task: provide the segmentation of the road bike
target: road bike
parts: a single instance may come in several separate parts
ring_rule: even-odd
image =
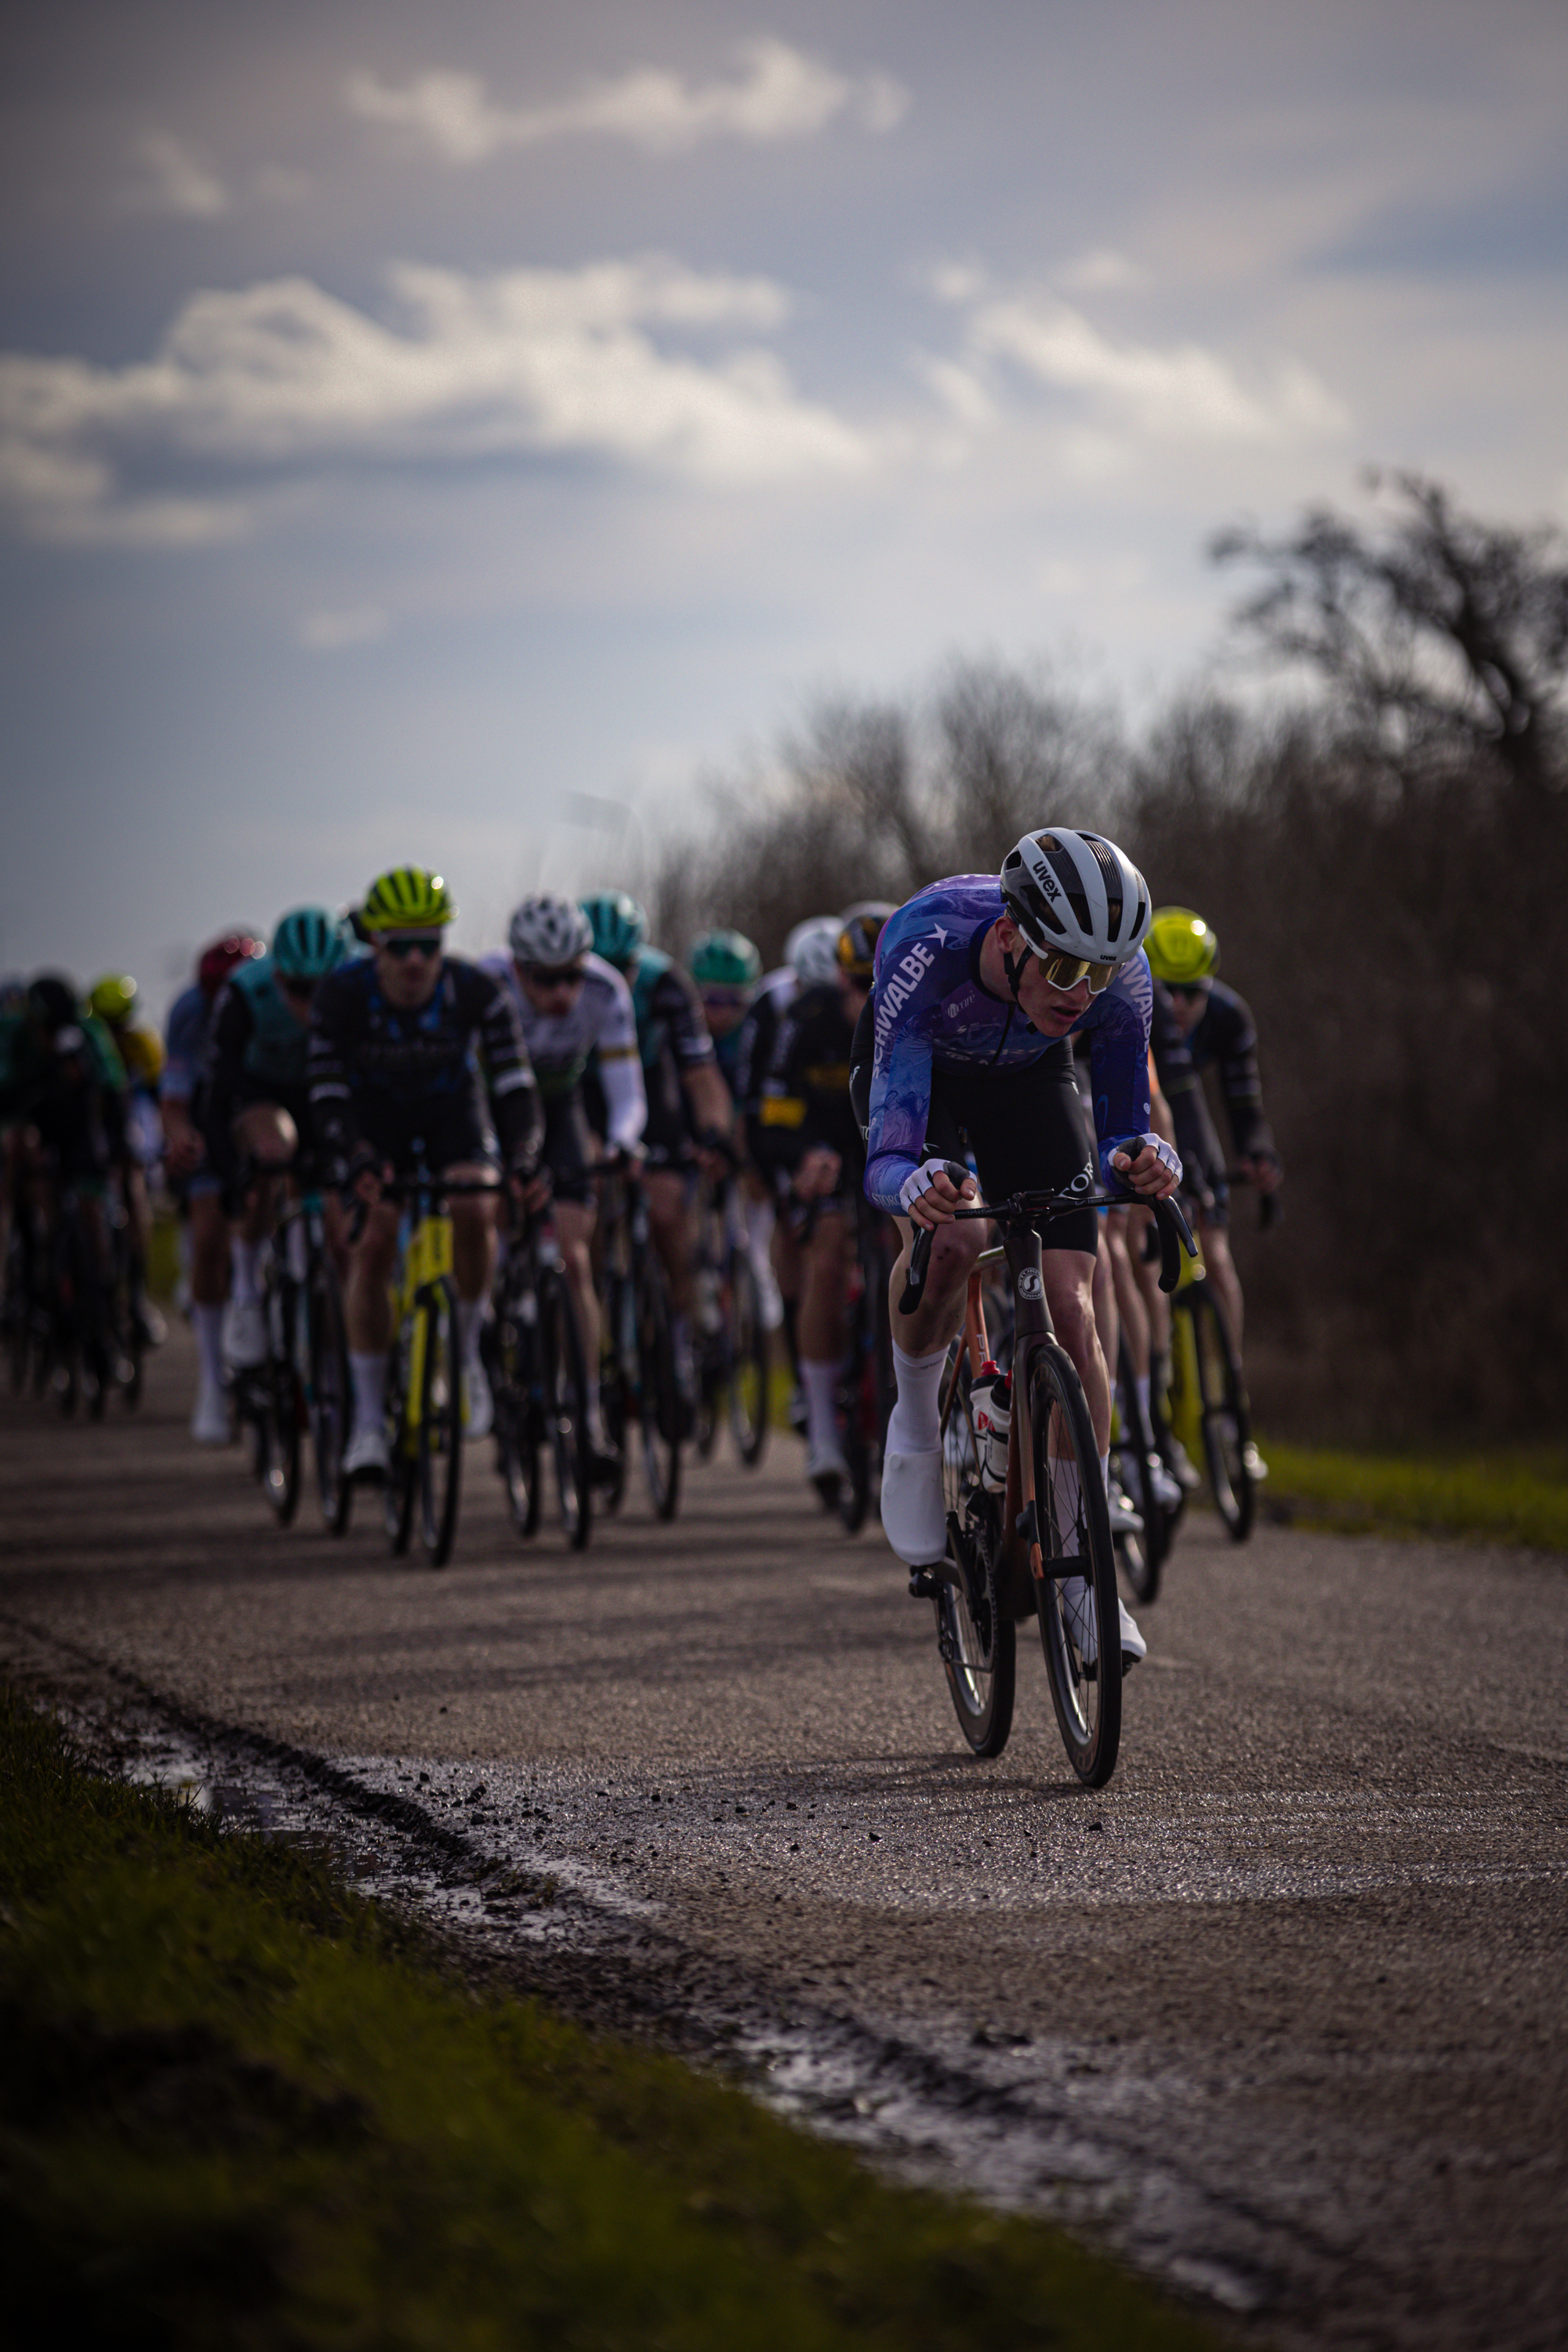
[[[605,1507],[613,1512],[624,1496],[628,1446],[635,1432],[640,1444],[647,1487],[657,1517],[669,1521],[678,1509],[686,1406],[679,1387],[666,1276],[654,1246],[640,1161],[625,1154],[595,1171],[606,1186],[601,1215],[602,1237],[600,1396],[605,1434],[621,1462],[620,1475],[603,1489]]]
[[[571,1549],[582,1550],[590,1539],[592,1491],[587,1432],[588,1387],[584,1349],[550,1207],[532,1213],[514,1212],[514,1228],[495,1286],[492,1317],[482,1343],[494,1410],[498,1464],[515,1528],[524,1539],[537,1533],[542,1516],[542,1455],[552,1464],[562,1526]]]
[[[694,1444],[700,1460],[711,1457],[722,1419],[727,1419],[737,1451],[745,1466],[757,1467],[766,1448],[771,1351],[758,1279],[750,1247],[739,1183],[731,1172],[704,1181],[700,1197],[694,1276],[696,1305],[693,1333],[696,1376]]]
[[[847,1340],[836,1392],[837,1418],[848,1475],[841,1483],[837,1507],[847,1533],[857,1534],[865,1521],[880,1478],[887,1428],[896,1396],[889,1308],[889,1280],[898,1252],[897,1234],[888,1217],[871,1209],[858,1185],[855,1187],[855,1253],[849,1265],[846,1294]]]
[[[135,1367],[121,1346],[111,1307],[110,1288],[103,1260],[109,1238],[107,1198],[96,1195],[94,1211],[76,1184],[58,1186],[47,1219],[31,1198],[31,1186],[18,1187],[7,1249],[5,1317],[12,1382],[18,1391],[30,1382],[36,1395],[50,1391],[63,1414],[72,1415],[81,1402],[92,1419],[101,1418],[111,1386],[120,1385],[132,1403],[141,1388]]]
[[[1164,1406],[1170,1428],[1193,1462],[1203,1461],[1215,1507],[1234,1542],[1249,1538],[1256,1517],[1257,1482],[1249,1406],[1240,1356],[1232,1340],[1222,1307],[1199,1255],[1194,1265],[1183,1267],[1183,1278],[1173,1301],[1170,1385]],[[1280,1214],[1277,1194],[1259,1196],[1259,1223],[1267,1231]],[[1232,1186],[1248,1181],[1245,1170],[1228,1173]]]
[[[432,1567],[445,1567],[451,1555],[458,1518],[465,1404],[453,1265],[453,1227],[446,1203],[454,1197],[495,1193],[501,1189],[498,1179],[445,1180],[420,1162],[410,1175],[382,1185],[383,1197],[404,1202],[394,1296],[395,1334],[390,1352],[385,1406],[389,1460],[384,1496],[385,1528],[395,1557],[407,1554],[416,1520],[421,1542]]]
[[[1180,1507],[1170,1512],[1160,1503],[1152,1472],[1158,1457],[1154,1432],[1140,1403],[1131,1353],[1124,1331],[1120,1336],[1112,1394],[1111,1463],[1124,1495],[1132,1503],[1142,1527],[1118,1531],[1114,1538],[1119,1564],[1133,1597],[1145,1605],[1155,1599]]]
[[[349,1526],[353,1486],[342,1472],[342,1459],[353,1417],[353,1396],[341,1290],[327,1234],[324,1200],[317,1177],[296,1163],[256,1164],[251,1172],[264,1181],[294,1173],[301,1190],[280,1205],[274,1235],[261,1255],[260,1292],[267,1350],[263,1362],[235,1373],[234,1396],[237,1415],[249,1435],[253,1473],[280,1525],[289,1525],[296,1516],[302,1486],[302,1436],[310,1431],[321,1517],[330,1533],[341,1537]]]
[[[1090,1414],[1077,1370],[1055,1334],[1042,1278],[1041,1226],[1105,1197],[1059,1191],[1025,1191],[997,1204],[957,1210],[957,1220],[992,1219],[1002,1231],[1000,1246],[984,1253],[970,1275],[963,1330],[951,1353],[941,1394],[942,1469],[948,1549],[941,1563],[911,1571],[910,1591],[934,1603],[938,1648],[957,1718],[970,1748],[985,1757],[1000,1754],[1011,1731],[1016,1696],[1016,1626],[1032,1615],[1038,1623],[1054,1708],[1069,1763],[1083,1784],[1101,1787],[1115,1769],[1122,1720],[1120,1611],[1108,1503]],[[988,1355],[982,1292],[986,1265],[1005,1263],[1016,1314],[1005,1486],[995,1491],[974,1422],[971,1388]],[[1180,1250],[1195,1246],[1174,1203],[1152,1203],[1163,1248],[1162,1287],[1174,1289]],[[918,1231],[899,1311],[912,1313],[923,1292],[933,1234]],[[952,1163],[948,1171],[956,1182],[967,1172]]]

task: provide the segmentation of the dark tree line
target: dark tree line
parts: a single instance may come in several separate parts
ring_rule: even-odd
[[[784,746],[773,770],[715,787],[718,816],[702,845],[670,849],[653,896],[661,935],[675,945],[707,919],[738,924],[773,959],[791,922],[869,895],[900,898],[943,873],[994,868],[1020,832],[1050,818],[1111,831],[1145,871],[1157,901],[1195,906],[1220,934],[1223,973],[1253,1004],[1262,1042],[1266,1094],[1288,1167],[1288,1219],[1276,1235],[1258,1236],[1247,1203],[1237,1205],[1237,1254],[1250,1294],[1248,1366],[1263,1425],[1314,1435],[1561,1435],[1568,1400],[1568,1286],[1558,1268],[1557,1170],[1568,1165],[1568,1033],[1563,1008],[1568,799],[1562,701],[1568,656],[1568,577],[1553,534],[1505,531],[1468,520],[1433,486],[1406,480],[1405,514],[1382,541],[1321,513],[1279,543],[1232,534],[1221,552],[1259,563],[1266,582],[1238,617],[1270,654],[1314,670],[1321,688],[1309,703],[1262,714],[1211,696],[1177,706],[1133,743],[1114,719],[1049,681],[985,666],[959,667],[909,704],[824,704]]]

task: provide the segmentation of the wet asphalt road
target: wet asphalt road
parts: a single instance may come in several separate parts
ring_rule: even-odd
[[[183,1333],[156,1363],[141,1418],[68,1427],[29,1401],[0,1405],[0,1653],[84,1696],[112,1669],[201,1722],[211,1770],[267,1779],[258,1761],[210,1763],[231,1727],[336,1763],[334,1785],[405,1800],[402,1813],[484,1869],[446,1867],[427,1891],[500,1962],[583,2012],[738,2051],[769,2095],[910,2168],[1068,2219],[1276,2343],[1545,2347],[1568,2343],[1568,1563],[1525,1554],[1263,1529],[1242,1549],[1201,1517],[1184,1529],[1128,1700],[1121,1762],[1110,1790],[1087,1795],[1067,1775],[1037,1646],[1021,1639],[1017,1726],[1003,1759],[978,1764],[962,1750],[922,1608],[875,1529],[850,1542],[816,1508],[795,1444],[776,1437],[764,1470],[695,1468],[676,1525],[655,1524],[639,1492],[578,1560],[549,1532],[526,1551],[510,1533],[485,1448],[472,1448],[456,1562],[444,1573],[389,1560],[372,1500],[345,1540],[271,1527],[236,1454],[198,1454],[183,1432],[191,1364]],[[417,1881],[404,1832],[383,1825],[362,1849],[368,1884]],[[279,1819],[337,1801],[278,1765]]]

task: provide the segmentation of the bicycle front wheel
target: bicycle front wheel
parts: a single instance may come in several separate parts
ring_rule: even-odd
[[[425,1318],[420,1412],[416,1459],[416,1489],[421,1541],[433,1567],[444,1567],[449,1559],[457,1525],[462,1446],[462,1379],[455,1291],[445,1279],[430,1284],[416,1311]]]
[[[767,1444],[770,1349],[756,1274],[748,1251],[737,1245],[730,1251],[727,1308],[727,1324],[730,1362],[728,1404],[731,1431],[742,1461],[747,1467],[757,1467]]]
[[[957,1721],[970,1748],[980,1756],[1000,1755],[1011,1732],[1016,1697],[1016,1628],[1002,1606],[999,1590],[1001,1554],[1001,1499],[978,1486],[978,1453],[971,1413],[969,1366],[961,1354],[955,1375],[957,1385],[943,1429],[943,1487],[948,1517],[949,1558],[958,1572],[959,1582],[941,1581],[934,1601],[939,1651]]]
[[[1091,1788],[1105,1785],[1115,1768],[1121,1735],[1122,1673],[1116,1572],[1107,1499],[1090,1418],[1078,1373],[1059,1342],[1037,1341],[1030,1351],[1029,1394],[1033,1434],[1037,1527],[1047,1574],[1035,1586],[1040,1629],[1055,1712],[1069,1760],[1079,1780]]]
[[[683,1407],[677,1375],[667,1296],[661,1276],[650,1258],[645,1261],[637,1276],[637,1307],[640,1418],[646,1477],[656,1515],[664,1521],[674,1517],[679,1501]]]
[[[353,1391],[342,1306],[336,1277],[330,1263],[323,1255],[312,1269],[307,1297],[310,1420],[319,1502],[324,1525],[335,1538],[344,1535],[351,1513],[353,1488],[342,1470],[342,1456],[353,1416]]]
[[[552,1267],[542,1275],[539,1292],[540,1323],[544,1349],[545,1408],[563,1528],[573,1550],[585,1548],[591,1529],[591,1499],[586,1433],[587,1386],[582,1342],[565,1277]]]
[[[1247,1456],[1250,1440],[1249,1414],[1240,1368],[1216,1299],[1205,1283],[1192,1285],[1187,1292],[1196,1360],[1203,1450],[1215,1507],[1234,1541],[1245,1541],[1252,1531],[1257,1491]]]

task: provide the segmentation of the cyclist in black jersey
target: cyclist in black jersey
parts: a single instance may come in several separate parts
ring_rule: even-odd
[[[513,1185],[530,1206],[547,1198],[548,1180],[537,1178],[543,1124],[536,1088],[510,995],[490,975],[445,953],[445,929],[456,912],[441,877],[415,866],[390,870],[373,885],[359,919],[374,952],[330,974],[316,990],[310,1042],[310,1105],[319,1141],[342,1165],[343,1184],[369,1211],[352,1253],[345,1303],[355,1401],[355,1427],[343,1458],[349,1475],[384,1476],[387,1462],[383,1412],[386,1354],[391,1339],[389,1285],[397,1249],[396,1205],[382,1199],[382,1184],[419,1161],[455,1180],[482,1180],[501,1159]],[[492,1410],[479,1356],[480,1325],[494,1270],[495,1223],[491,1201],[481,1195],[452,1200],[455,1276],[470,1437],[487,1433]]]

